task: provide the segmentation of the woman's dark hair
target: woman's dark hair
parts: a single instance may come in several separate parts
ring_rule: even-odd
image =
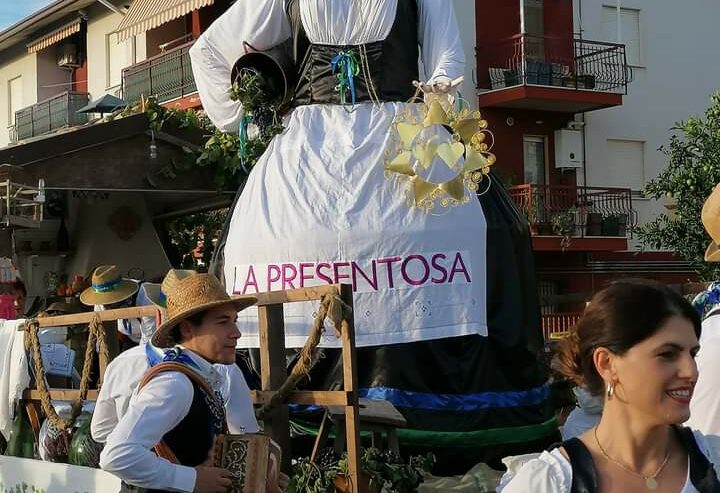
[[[13,290],[22,292],[24,296],[27,296],[27,290],[25,285],[24,282],[18,279],[13,284]]]
[[[666,286],[654,281],[638,279],[629,279],[615,282],[594,295],[581,318],[572,331],[570,336],[560,342],[552,364],[553,369],[577,383],[584,386],[594,395],[601,395],[604,389],[604,382],[594,367],[593,354],[596,348],[605,347],[614,354],[622,356],[632,347],[655,334],[668,319],[674,316],[682,317],[692,324],[695,334],[699,338],[701,330],[701,318],[689,302],[678,293]]]
[[[192,326],[197,327],[201,325],[208,311],[209,310],[204,310],[197,313],[191,315],[185,318]],[[172,339],[178,343],[181,341],[181,334],[179,324],[172,329],[171,334]]]

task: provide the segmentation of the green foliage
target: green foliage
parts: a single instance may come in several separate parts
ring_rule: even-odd
[[[720,92],[711,96],[711,105],[705,112],[704,117],[691,117],[687,121],[677,123],[672,130],[681,132],[681,136],[672,135],[667,146],[659,148],[667,156],[668,164],[658,177],[648,183],[643,190],[646,196],[656,199],[672,199],[676,201],[675,217],[670,217],[665,212],[652,221],[634,230],[644,245],[657,249],[667,249],[689,262],[704,280],[715,280],[720,278],[720,265],[704,262],[704,252],[710,240],[703,227],[700,215],[703,203],[716,184],[720,182]]]
[[[390,451],[380,451],[375,448],[363,449],[360,460],[362,472],[369,476],[369,486],[372,491],[388,493],[411,493],[417,491],[418,486],[423,482],[424,474],[430,472],[435,463],[435,457],[430,452],[426,457],[416,456],[411,457],[409,463],[405,463],[401,458]],[[339,464],[341,472],[347,475],[347,459],[343,458]]]
[[[561,247],[563,251],[569,247],[572,237],[575,233],[575,207],[553,214],[551,218],[551,222],[553,233],[562,237],[561,240]]]
[[[424,457],[418,456],[411,457],[408,463],[404,462],[400,457],[389,451],[380,451],[374,448],[362,449],[360,460],[362,473],[368,476],[370,490],[374,492],[393,493],[411,493],[417,491],[418,486],[423,482],[424,474],[429,473],[435,463],[435,458],[431,453]],[[288,488],[288,493],[331,493],[335,491],[333,480],[339,475],[349,475],[346,455],[339,457],[330,449],[324,449],[318,455],[314,464],[306,458],[300,459],[294,465]]]
[[[238,133],[229,133],[218,130],[205,115],[192,109],[182,110],[164,107],[152,98],[138,102],[109,117],[110,120],[142,112],[146,112],[152,131],[159,132],[165,127],[170,126],[181,129],[198,129],[204,137],[204,143],[199,150],[184,148],[185,158],[176,160],[160,171],[165,177],[172,178],[183,172],[199,167],[208,170],[213,177],[216,187],[221,190],[236,189],[243,183],[252,167],[263,153],[274,136],[282,132],[278,102],[270,98],[261,78],[254,73],[246,72],[241,74],[231,91],[231,99],[239,101],[259,131],[248,139],[242,158],[240,140]]]
[[[174,219],[167,224],[168,232],[172,245],[176,249],[179,259],[172,263],[175,268],[191,269],[204,271],[209,264],[214,248],[214,242],[223,226],[229,212],[226,208],[213,211],[194,214]],[[198,245],[203,245],[201,258],[195,258],[194,253]]]

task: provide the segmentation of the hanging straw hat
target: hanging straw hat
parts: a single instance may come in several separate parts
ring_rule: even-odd
[[[155,283],[143,283],[145,290],[145,294],[151,303],[162,309],[167,309],[167,297],[168,293],[172,292],[180,281],[186,277],[197,274],[197,271],[193,270],[172,269],[168,271],[161,284]]]
[[[218,279],[213,274],[194,274],[181,279],[171,292],[167,293],[167,319],[157,330],[152,338],[152,345],[162,348],[170,347],[177,343],[171,334],[174,328],[183,320],[197,313],[228,304],[233,305],[238,312],[257,303],[257,298],[253,296],[246,296],[230,297],[225,291]]]
[[[92,275],[91,286],[83,291],[80,296],[80,301],[86,305],[106,305],[120,302],[130,297],[136,293],[139,287],[137,282],[127,279],[121,278],[120,273],[115,265],[104,265],[96,268]]]
[[[710,262],[720,262],[720,256],[720,183],[714,189],[710,195],[706,200],[701,211],[701,219],[707,233],[711,237],[712,241],[707,248],[704,257],[705,261]]]

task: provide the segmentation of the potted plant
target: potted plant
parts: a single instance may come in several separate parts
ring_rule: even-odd
[[[563,251],[569,247],[572,236],[575,234],[576,225],[575,227],[575,206],[568,209],[554,214],[553,214],[551,218],[552,229],[554,234],[562,237],[561,240],[561,247]]]

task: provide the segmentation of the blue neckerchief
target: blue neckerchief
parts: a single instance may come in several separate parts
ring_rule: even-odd
[[[715,305],[720,304],[720,282],[712,282],[708,289],[700,293],[692,300],[692,305],[703,318]]]

